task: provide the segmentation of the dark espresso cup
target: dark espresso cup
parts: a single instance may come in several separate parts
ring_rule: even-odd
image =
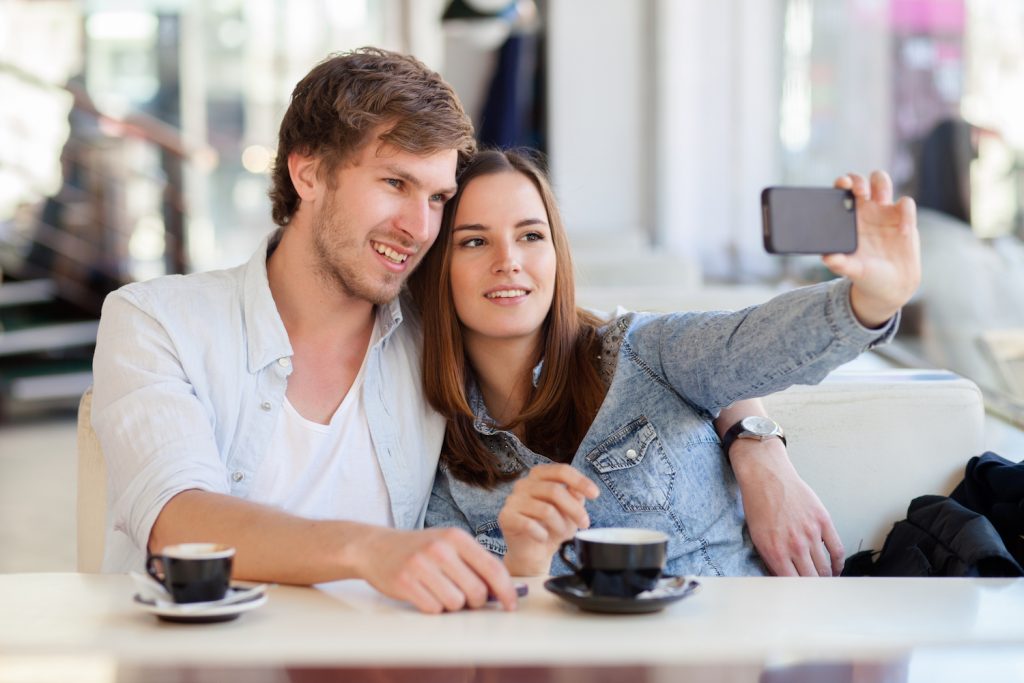
[[[186,543],[164,547],[162,551],[147,555],[147,572],[167,589],[175,603],[187,603],[216,601],[225,597],[229,587],[235,548],[212,543]]]
[[[666,534],[655,530],[631,528],[598,528],[579,531],[572,540],[564,542],[559,548],[559,555],[595,596],[630,598],[654,588],[662,574],[666,558],[668,538]],[[565,554],[571,545],[574,549],[578,562],[571,561]]]

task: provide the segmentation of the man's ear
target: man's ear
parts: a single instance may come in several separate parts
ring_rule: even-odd
[[[302,201],[309,202],[315,201],[319,196],[322,186],[318,176],[319,161],[316,157],[304,155],[293,151],[288,157],[288,167],[290,176],[297,193]]]

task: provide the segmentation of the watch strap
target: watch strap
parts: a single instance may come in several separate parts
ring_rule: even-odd
[[[722,448],[727,457],[734,442],[745,433],[753,434],[747,430],[743,423],[745,418],[743,418],[731,426],[725,433],[722,438]],[[784,446],[787,445],[787,440],[778,423],[775,423],[778,428],[778,433],[769,435],[762,438],[757,436],[745,437],[764,441],[765,439],[778,437],[783,442]]]

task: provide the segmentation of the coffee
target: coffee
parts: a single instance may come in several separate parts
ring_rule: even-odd
[[[668,538],[666,534],[655,530],[628,528],[597,528],[578,532],[573,540],[564,542],[559,550],[559,554],[595,596],[621,597],[630,598],[655,587],[662,574],[666,558]],[[569,547],[573,547],[578,562],[572,562],[566,554]]]
[[[164,547],[162,551],[148,555],[146,568],[148,573],[166,588],[176,603],[186,603],[215,601],[224,598],[229,588],[235,548],[211,543],[187,543]]]

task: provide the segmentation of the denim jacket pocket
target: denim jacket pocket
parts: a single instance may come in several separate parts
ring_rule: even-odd
[[[500,556],[504,556],[507,552],[507,546],[497,520],[493,520],[480,525],[475,530],[475,537],[478,543],[491,552]]]
[[[587,454],[586,459],[601,480],[614,495],[624,510],[631,512],[665,510],[669,508],[675,473],[675,468],[662,447],[655,429],[645,416],[641,416],[615,431]]]

